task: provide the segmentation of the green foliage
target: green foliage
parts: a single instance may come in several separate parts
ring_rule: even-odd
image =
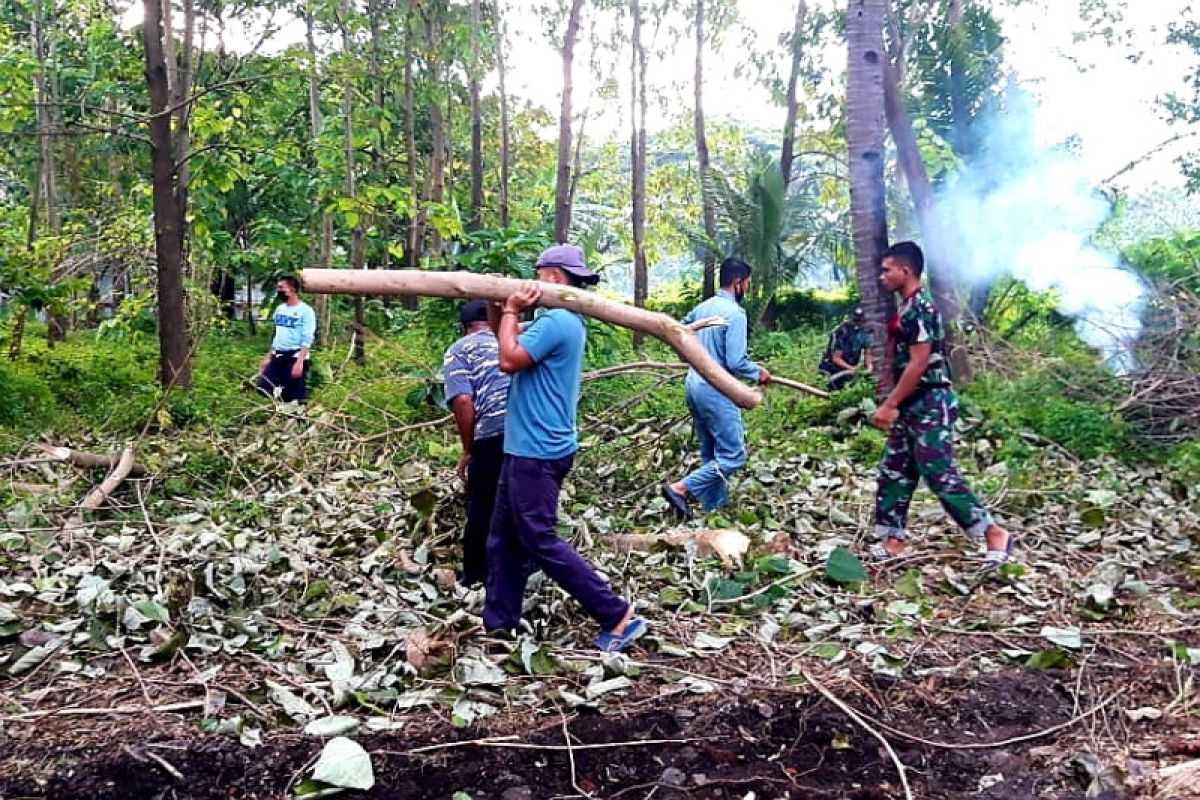
[[[0,361],[0,426],[15,428],[33,432],[47,423],[50,410],[53,405],[54,399],[46,382],[25,368]]]
[[[1180,231],[1170,236],[1146,240],[1126,249],[1124,255],[1140,274],[1171,290],[1184,289],[1200,295],[1200,231]]]

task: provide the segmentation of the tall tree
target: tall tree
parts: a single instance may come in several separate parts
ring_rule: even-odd
[[[506,30],[501,6],[497,4],[495,8],[496,22],[496,58],[498,74],[498,97],[500,109],[500,162],[498,191],[499,221],[500,227],[508,227],[510,220],[509,195],[509,185],[511,162],[511,154],[509,106],[506,85],[506,64],[505,60],[506,40]]]
[[[571,147],[572,143],[571,122],[572,71],[575,44],[579,29],[583,0],[571,0],[571,6],[561,52],[563,81],[559,122],[559,133],[556,178],[554,235],[556,242],[568,241],[571,217],[570,191],[571,185]]]
[[[883,71],[886,56],[883,45],[884,0],[848,0],[846,24],[848,45],[847,116],[852,234],[855,256],[855,268],[859,290],[869,323],[873,330],[874,363],[882,392],[890,389],[891,375],[884,357],[885,323],[895,302],[879,284],[879,272],[882,254],[888,243],[884,173],[884,106]]]
[[[646,56],[642,38],[642,13],[640,0],[631,0],[632,22],[631,55],[631,157],[632,179],[631,216],[634,258],[634,305],[639,308],[644,307],[648,293],[648,270],[645,243],[646,139],[645,129],[646,113]],[[641,347],[642,336],[635,331],[634,338],[635,346]]]
[[[694,124],[702,204],[702,216],[706,241],[703,250],[703,298],[714,296],[716,285],[716,256],[713,248],[717,237],[716,216],[713,200],[710,167],[710,158],[705,123],[703,99],[703,87],[704,81],[703,60],[705,32],[705,0],[696,0],[695,19],[696,56],[694,78]]]
[[[471,63],[468,79],[468,88],[471,120],[470,143],[471,195],[468,230],[474,231],[479,230],[482,224],[484,161],[482,139],[482,107],[480,95],[480,73],[482,69],[481,50],[479,40],[481,24],[480,0],[471,0]]]
[[[37,236],[38,205],[44,204],[47,228],[52,236],[59,236],[62,230],[55,154],[53,143],[55,112],[55,97],[47,72],[47,56],[46,17],[43,0],[34,0],[31,24],[31,44],[36,63],[35,80],[36,117],[39,141],[36,175],[37,184],[28,232],[28,242],[32,246]],[[69,320],[56,309],[47,308],[47,341],[50,346],[65,339]]]
[[[799,108],[798,87],[803,51],[802,28],[807,12],[806,0],[798,0],[795,17],[794,27],[790,45],[791,55],[791,65],[787,90],[787,109],[782,144],[780,166],[785,187],[790,183],[794,159],[795,131]]]
[[[354,83],[351,70],[347,69],[344,79],[342,108],[345,169],[345,192],[352,206],[356,205],[357,191],[355,174],[356,164],[353,124],[354,96]],[[354,332],[353,357],[359,365],[365,364],[365,316],[362,296],[355,296],[354,301]],[[364,221],[360,212],[356,209],[352,220],[351,241],[351,268],[356,269],[365,269],[364,242]],[[350,32],[352,8],[350,0],[341,0],[339,25],[341,29],[343,52],[348,60],[352,58],[353,50]]]
[[[912,43],[912,38],[934,2],[927,2],[916,5],[905,36],[902,35],[894,0],[888,0],[887,12],[891,34],[887,57],[883,67],[883,83],[886,120],[896,148],[897,158],[909,192],[929,256],[929,278],[934,299],[944,319],[949,323],[958,320],[960,308],[952,274],[951,256],[939,242],[940,228],[937,223],[933,187],[917,141],[912,122],[904,103],[901,84],[905,60]],[[959,0],[951,0],[951,24],[961,24],[961,9],[955,11]],[[953,336],[953,325],[947,325],[947,334]]]
[[[306,44],[309,60],[308,88],[309,98],[310,141],[314,154],[319,146],[319,139],[323,126],[323,116],[320,104],[320,85],[318,57],[315,41],[315,24],[313,2],[309,0],[305,5]],[[317,262],[320,268],[329,269],[332,253],[333,225],[332,216],[326,208],[323,198],[319,198],[320,214],[320,237]],[[323,343],[327,342],[331,331],[331,321],[329,311],[329,295],[321,294],[315,297],[316,311],[319,325],[317,339]]]
[[[181,224],[186,208],[181,206],[187,202],[178,192],[169,85],[163,42],[164,34],[160,0],[144,0],[144,16],[143,34],[150,116],[149,128],[157,272],[159,355],[159,379],[163,387],[191,387],[190,346],[187,325],[183,279],[184,231]]]

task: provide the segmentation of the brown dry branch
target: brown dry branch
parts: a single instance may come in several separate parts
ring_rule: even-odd
[[[112,469],[117,466],[123,453],[116,456],[104,454],[98,454],[77,450],[63,446],[54,446],[42,443],[34,443],[33,447],[49,456],[54,460],[66,462],[82,468],[101,468]],[[146,473],[145,467],[135,461],[130,467],[128,474],[135,477],[140,477]]]
[[[111,494],[131,472],[135,462],[133,447],[128,446],[123,449],[112,470],[102,483],[95,487],[79,504],[75,512],[64,525],[63,532],[70,534],[84,526],[83,512],[99,508]]]
[[[584,381],[594,380],[626,374],[667,370],[686,370],[690,366],[685,363],[679,362],[639,361],[607,367],[585,372],[583,376]],[[770,386],[778,385],[796,390],[819,398],[826,399],[830,396],[828,392],[798,381],[773,375]]]

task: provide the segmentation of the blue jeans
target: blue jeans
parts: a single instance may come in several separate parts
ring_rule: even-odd
[[[682,482],[690,494],[708,511],[723,507],[729,503],[727,487],[728,478],[745,464],[746,458],[742,412],[731,400],[705,382],[689,380],[686,385],[686,399],[699,443],[702,466],[684,478]]]

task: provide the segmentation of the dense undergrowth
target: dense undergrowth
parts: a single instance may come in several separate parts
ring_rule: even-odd
[[[250,337],[242,329],[207,332],[196,349],[193,389],[164,394],[155,382],[156,342],[149,334],[108,341],[85,331],[49,350],[36,329],[30,332],[20,359],[0,361],[0,450],[10,450],[28,439],[122,441],[144,433],[195,442],[200,463],[215,431],[268,421],[269,404],[250,391],[257,365],[269,342],[266,331]],[[1109,454],[1130,462],[1152,462],[1181,482],[1194,483],[1200,476],[1200,447],[1193,441],[1169,448],[1141,442],[1113,408],[1095,399],[1111,393],[1116,381],[1075,338],[1056,330],[1049,335],[1019,340],[1004,354],[1002,370],[983,358],[976,375],[962,387],[963,426],[971,438],[987,440],[1016,477],[1036,449],[1050,443],[1083,460]],[[367,436],[445,415],[435,377],[443,350],[456,336],[449,304],[437,302],[418,313],[393,313],[387,337],[369,339],[367,365],[359,366],[350,359],[345,335],[318,351],[311,380],[313,407],[331,410],[348,433]],[[771,389],[765,409],[747,415],[749,441],[770,452],[820,452],[834,445],[847,447],[856,458],[875,459],[883,438],[865,424],[874,387],[861,383],[825,402],[780,389]],[[647,424],[685,417],[678,380],[627,376],[591,383],[585,388],[581,414],[619,406]],[[812,324],[788,330],[763,332],[752,339],[752,354],[776,373],[823,386],[816,368],[828,331]],[[652,341],[641,354],[634,351],[625,332],[594,322],[590,329],[587,368],[596,368],[644,358],[671,359],[665,348]],[[456,446],[451,430],[427,436],[426,454],[438,460],[452,460]]]

